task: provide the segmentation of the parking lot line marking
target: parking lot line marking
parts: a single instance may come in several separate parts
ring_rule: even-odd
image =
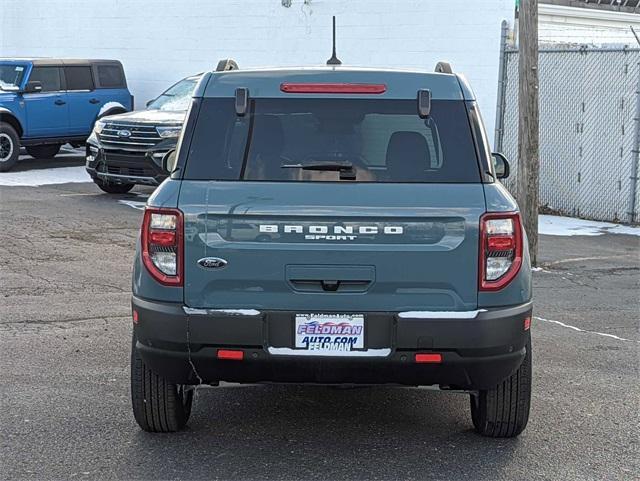
[[[638,254],[619,254],[621,255],[603,256],[584,257],[563,259],[561,260],[543,263],[544,266],[549,266],[561,264],[565,263],[585,261],[598,260],[603,260],[619,258],[632,257],[636,256]]]
[[[59,195],[64,197],[79,196],[92,196],[105,195],[101,193],[68,193],[66,194],[59,194]]]
[[[125,200],[118,200],[118,203],[131,207],[138,210],[144,210],[145,206],[146,206],[146,202]]]
[[[604,333],[582,329],[575,326],[569,325],[559,321],[544,318],[536,316],[534,316],[534,319],[545,322],[556,324],[569,329],[579,332],[592,334],[601,336],[611,338],[622,341],[633,342],[640,343],[640,340],[635,340],[623,338],[612,334]]]

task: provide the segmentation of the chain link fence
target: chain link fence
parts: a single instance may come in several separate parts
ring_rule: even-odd
[[[640,219],[640,187],[638,181],[638,155],[640,140],[640,49],[620,48],[605,48],[539,49],[540,136],[540,204],[550,211],[578,217],[617,222],[638,223]],[[512,175],[504,183],[512,193],[516,193],[518,129],[518,51],[503,49],[502,53],[495,140],[495,150],[504,153],[510,161]]]

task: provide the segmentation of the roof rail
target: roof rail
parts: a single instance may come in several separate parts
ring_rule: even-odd
[[[436,64],[435,71],[435,72],[439,73],[443,73],[452,74],[453,72],[452,65],[448,62],[440,61]]]
[[[238,64],[232,59],[228,58],[226,59],[221,59],[218,63],[215,71],[219,72],[220,71],[224,71],[237,70],[239,69]]]

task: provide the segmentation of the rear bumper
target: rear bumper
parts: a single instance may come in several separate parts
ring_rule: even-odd
[[[186,309],[180,304],[152,302],[134,297],[131,302],[139,320],[134,326],[138,348],[145,362],[155,371],[176,383],[187,384],[198,383],[198,376],[205,382],[268,382],[433,385],[456,389],[485,389],[493,387],[515,372],[524,358],[529,332],[524,330],[524,319],[531,316],[531,303],[506,308],[482,310],[473,318],[402,318],[395,313],[365,313],[368,351],[373,355],[365,357],[312,357],[289,354],[293,341],[293,312],[281,311],[246,312],[242,314],[221,311]],[[416,364],[415,353],[441,353],[443,362],[436,364]],[[242,350],[245,355],[242,361],[216,359],[218,349]]]

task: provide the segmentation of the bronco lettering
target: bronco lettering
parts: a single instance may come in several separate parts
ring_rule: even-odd
[[[404,227],[400,226],[385,226],[381,229],[380,227],[368,225],[358,226],[349,226],[339,225],[335,226],[319,225],[311,225],[307,226],[297,225],[284,225],[282,229],[282,233],[291,233],[304,234],[306,229],[307,235],[304,237],[308,239],[321,238],[326,238],[329,240],[354,240],[357,236],[352,234],[374,235],[376,234],[395,235],[404,234]],[[280,233],[280,226],[276,224],[259,225],[259,231],[262,233]]]

